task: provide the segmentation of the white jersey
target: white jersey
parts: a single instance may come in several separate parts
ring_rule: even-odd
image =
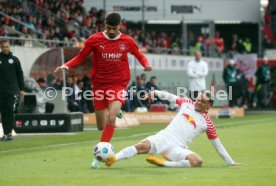
[[[205,113],[201,113],[196,111],[195,108],[195,101],[194,103],[191,99],[185,98],[178,98],[176,101],[177,104],[181,105],[179,112],[177,114],[167,127],[158,133],[157,135],[159,134],[163,136],[166,136],[167,140],[175,144],[175,145],[179,145],[183,147],[188,147],[188,146],[196,136],[200,135],[201,133],[206,132],[209,139],[216,139],[217,137],[216,130],[214,125],[212,121],[207,112]]]
[[[206,132],[209,139],[219,154],[225,161],[228,165],[232,165],[235,163],[222,144],[220,140],[217,135],[215,127],[212,121],[207,112],[201,113],[195,111],[195,103],[191,99],[185,98],[181,98],[169,93],[156,90],[155,89],[154,94],[160,98],[176,103],[181,106],[179,111],[177,114],[167,127],[155,135],[150,136],[146,138],[151,144],[150,153],[155,154],[161,154],[165,156],[175,154],[173,151],[174,147],[180,147],[187,148],[194,138],[202,133]],[[176,152],[178,158],[179,153],[184,150],[176,150],[180,152]],[[184,157],[182,153],[181,157]]]
[[[201,60],[198,62],[194,60],[193,60],[188,63],[187,72],[189,79],[189,90],[192,91],[198,91],[205,90],[206,88],[206,84],[205,77],[207,76],[208,72],[208,66],[206,62],[202,60]]]

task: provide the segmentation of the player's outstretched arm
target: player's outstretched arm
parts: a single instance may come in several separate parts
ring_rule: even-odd
[[[63,70],[68,70],[69,69],[66,65],[62,65],[62,66],[57,67],[54,72],[55,73],[59,72]]]
[[[155,100],[155,97],[157,97],[163,100],[169,100],[167,101],[175,103],[178,98],[176,95],[166,92],[157,90],[155,90],[151,92],[147,94],[146,94],[144,98],[153,101]]]
[[[133,55],[137,58],[140,64],[144,67],[144,71],[152,71],[152,67],[149,65],[148,61],[144,55],[140,52],[138,48],[136,49],[134,49]]]
[[[149,65],[148,65],[144,67],[144,71],[148,71],[148,72],[152,71],[152,67]]]
[[[226,163],[230,166],[236,166],[241,165],[240,163],[236,163],[231,157],[227,151],[224,147],[219,138],[217,134],[215,126],[212,120],[208,114],[203,114],[204,117],[207,125],[207,129],[206,133],[208,138],[211,142],[214,147],[218,153]]]
[[[236,163],[229,165],[230,166],[237,167],[242,166],[242,163],[238,163],[234,162]]]
[[[227,151],[224,147],[219,138],[214,139],[210,140],[212,144],[218,153],[226,163],[230,166],[240,166],[243,164],[239,163],[236,163],[231,157]]]
[[[89,54],[93,51],[93,48],[89,45],[85,45],[82,49],[78,54],[77,56],[76,56],[72,59],[63,65],[56,68],[54,72],[59,72],[65,69],[67,69],[72,68],[81,64],[85,61],[86,57],[90,55]]]
[[[131,38],[129,40],[131,48],[130,50],[131,54],[132,54],[136,57],[140,64],[144,67],[144,71],[152,71],[152,67],[149,65],[148,61],[145,56],[141,53],[138,46],[134,40],[135,39]]]

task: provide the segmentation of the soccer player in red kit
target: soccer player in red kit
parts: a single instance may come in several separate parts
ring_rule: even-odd
[[[108,14],[105,20],[106,29],[105,31],[96,33],[91,36],[84,42],[84,46],[77,56],[68,62],[56,69],[55,72],[57,72],[66,69],[72,68],[83,63],[87,56],[93,53],[92,59],[93,65],[91,73],[91,77],[93,89],[93,98],[98,129],[103,130],[100,142],[110,142],[114,132],[115,122],[117,114],[120,110],[125,101],[125,91],[130,79],[130,73],[127,53],[128,54],[129,52],[137,58],[140,63],[144,68],[145,71],[151,71],[152,69],[144,55],[140,52],[138,47],[133,38],[119,31],[121,20],[120,14],[113,12]],[[99,163],[95,158],[91,165],[94,169],[99,167]]]

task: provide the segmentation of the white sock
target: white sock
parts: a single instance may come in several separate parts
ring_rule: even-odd
[[[171,161],[165,161],[164,166],[167,167],[190,167],[191,166],[188,160],[181,160],[177,162]]]
[[[137,149],[133,146],[129,146],[131,147],[127,147],[123,149],[114,156],[116,156],[116,160],[118,161],[122,159],[127,159],[133,157],[137,154]]]

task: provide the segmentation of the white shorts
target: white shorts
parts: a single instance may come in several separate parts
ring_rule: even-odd
[[[191,154],[193,154],[195,153],[186,148],[181,147],[176,145],[171,141],[168,140],[168,138],[162,135],[158,134],[147,137],[145,140],[148,140],[151,144],[151,148],[149,152],[149,154],[159,154],[163,156],[167,159],[171,161],[179,161],[185,159],[186,159],[187,156]]]

